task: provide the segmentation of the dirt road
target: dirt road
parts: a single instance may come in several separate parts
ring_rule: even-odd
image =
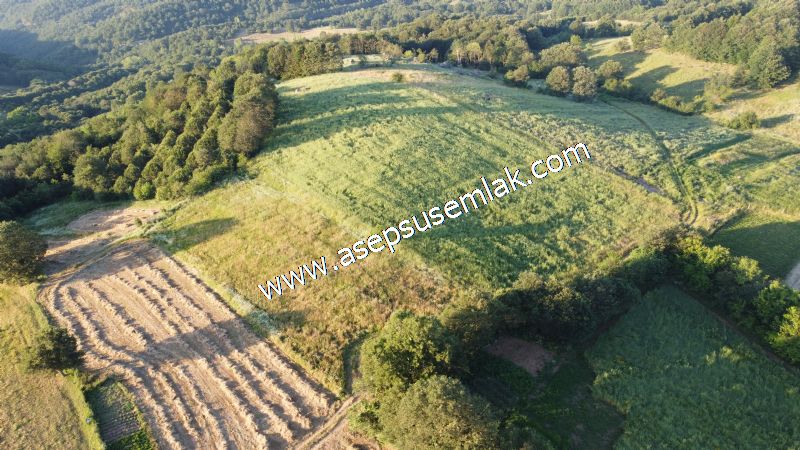
[[[134,220],[151,217],[154,211],[127,209],[91,213],[69,225],[72,230],[83,234],[73,239],[53,242],[47,256],[52,277],[40,294],[40,300],[56,320],[71,331],[87,354],[86,365],[90,371],[116,373],[133,393],[161,448],[287,448],[300,441],[335,411],[334,397],[300,371],[271,345],[248,330],[242,321],[191,271],[145,240],[113,241],[135,229]]]

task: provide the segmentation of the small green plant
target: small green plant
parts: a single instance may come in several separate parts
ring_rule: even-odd
[[[396,72],[391,75],[391,79],[392,81],[397,83],[401,83],[405,81],[405,77],[402,73],[398,72]]]
[[[750,111],[739,114],[728,121],[725,125],[730,128],[740,130],[748,130],[758,128],[760,125],[760,120],[755,112]]]

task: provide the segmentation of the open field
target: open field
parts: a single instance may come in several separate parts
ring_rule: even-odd
[[[777,214],[762,210],[750,211],[742,217],[734,221],[714,235],[713,240],[718,243],[731,249],[735,254],[750,257],[758,261],[765,272],[779,279],[786,277],[794,266],[800,262],[800,218]]]
[[[594,383],[595,394],[613,404],[627,416],[624,432],[615,445],[619,448],[643,448],[655,442],[666,448],[793,448],[800,440],[800,392],[797,387],[800,378],[752,347],[743,337],[717,320],[700,304],[675,287],[663,287],[647,295],[624,316],[588,353],[589,361],[598,375]]]
[[[84,399],[79,382],[74,375],[65,376],[52,371],[28,371],[27,366],[27,350],[33,343],[36,336],[47,327],[47,319],[35,300],[37,285],[15,286],[0,284],[0,447],[8,449],[59,448],[76,448],[101,449],[103,445],[94,422],[87,423],[86,419],[91,417],[92,413]]]
[[[674,53],[661,49],[656,49],[645,51],[630,51],[621,53],[615,48],[615,44],[622,39],[630,39],[627,37],[601,39],[590,41],[588,53],[590,66],[595,67],[610,59],[614,59],[622,64],[627,78],[636,86],[647,92],[651,92],[657,88],[662,88],[670,95],[676,95],[685,100],[691,100],[697,95],[703,95],[704,84],[713,74],[720,73],[732,74],[736,67],[730,64],[706,62],[678,53]]]
[[[343,349],[366,332],[376,329],[398,307],[433,313],[458,295],[468,296],[510,285],[525,271],[536,271],[545,276],[612,259],[667,227],[679,223],[682,206],[667,196],[678,194],[656,141],[636,120],[603,103],[580,104],[426,66],[412,69],[373,69],[292,80],[280,85],[282,121],[264,151],[250,164],[250,179],[234,181],[180,207],[152,237],[171,253],[266,310],[275,323],[276,341],[333,387],[346,385],[343,363]],[[594,151],[592,162],[546,179],[536,189],[513,194],[449,224],[403,242],[396,253],[372,256],[362,263],[268,302],[258,290],[257,284],[319,256],[332,257],[338,249],[476,186],[480,176],[500,177],[504,166],[526,168],[533,160],[583,141]],[[613,171],[612,167],[647,180],[669,194],[657,195]],[[390,74],[403,70],[408,83],[391,83]]]
[[[287,447],[322,421],[333,405],[333,397],[306,377],[271,346],[253,334],[195,274],[146,242],[137,240],[112,243],[135,230],[134,218],[148,220],[156,211],[139,209],[94,211],[71,223],[68,228],[78,234],[79,248],[61,242],[49,251],[48,260],[62,270],[43,287],[40,299],[54,317],[77,337],[81,348],[87,352],[86,368],[94,373],[113,374],[124,382],[137,401],[159,446],[171,448],[206,447],[222,444],[248,448]]]
[[[289,31],[276,33],[255,33],[239,37],[244,44],[258,44],[283,40],[291,42],[292,41],[302,39],[313,39],[318,37],[324,33],[329,35],[342,34],[353,34],[360,31],[356,28],[344,28],[322,27],[318,27],[298,32],[293,32]]]
[[[618,41],[628,37],[591,40],[589,44],[589,66],[596,67],[610,59],[618,61],[623,65],[626,77],[637,87],[647,92],[651,92],[657,88],[662,88],[670,95],[676,95],[687,101],[703,94],[705,82],[716,73],[731,74],[735,71],[735,66],[728,64],[703,61],[678,53],[672,53],[662,49],[621,52],[614,48]],[[739,88],[719,109],[706,114],[712,120],[722,123],[743,112],[755,112],[761,120],[761,127],[754,132],[761,134],[772,135],[796,141],[800,138],[800,82],[796,81],[766,91]]]

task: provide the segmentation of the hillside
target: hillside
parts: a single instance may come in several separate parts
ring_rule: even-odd
[[[253,178],[232,182],[200,198],[191,199],[167,219],[167,228],[155,237],[171,251],[268,311],[275,321],[283,344],[336,385],[343,385],[343,353],[350,343],[382,322],[393,309],[404,306],[420,311],[436,311],[456,297],[472,297],[511,285],[523,273],[556,274],[610,261],[662,230],[679,223],[682,206],[668,199],[678,195],[656,142],[636,120],[603,103],[582,104],[507,87],[495,82],[422,66],[414,69],[399,69],[409,81],[397,84],[388,79],[395,70],[379,69],[331,74],[294,80],[279,85],[282,121],[268,147],[248,167]],[[403,243],[396,254],[375,256],[356,267],[268,302],[257,289],[257,284],[320,255],[330,255],[359,236],[366,236],[472,186],[481,175],[489,177],[581,140],[593,151],[592,163],[548,179],[537,190],[499,201],[459,221]],[[653,194],[629,177],[643,177],[666,194]],[[610,169],[613,165],[628,173],[627,178]]]

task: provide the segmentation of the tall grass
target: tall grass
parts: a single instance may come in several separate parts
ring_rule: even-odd
[[[675,287],[663,287],[647,295],[626,314],[586,355],[597,374],[594,384],[594,393],[613,404],[627,416],[624,432],[615,445],[619,448],[649,448],[656,442],[660,448],[746,448],[750,449],[793,448],[800,440],[800,402],[799,377],[751,346],[744,338],[715,318],[697,302]]]

